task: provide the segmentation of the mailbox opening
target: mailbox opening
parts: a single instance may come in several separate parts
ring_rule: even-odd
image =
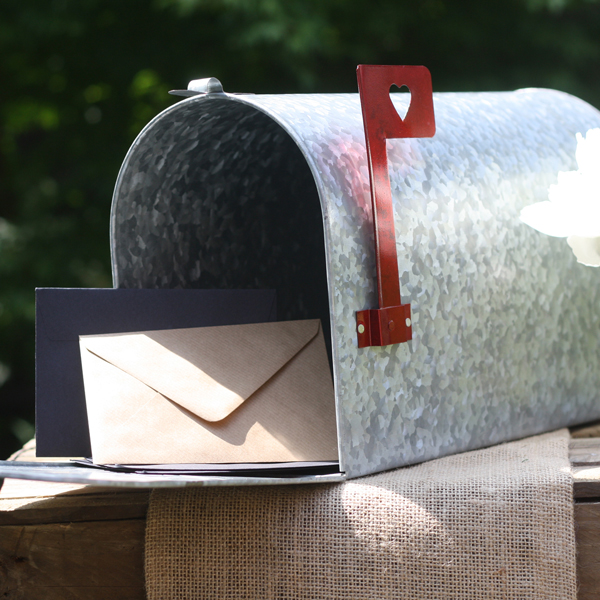
[[[331,338],[322,210],[314,178],[300,149],[285,130],[270,117],[253,107],[227,98],[215,96],[188,100],[175,105],[149,124],[128,153],[116,184],[111,220],[112,236],[113,284],[117,287],[133,288],[276,289],[278,320],[321,319],[331,364]]]

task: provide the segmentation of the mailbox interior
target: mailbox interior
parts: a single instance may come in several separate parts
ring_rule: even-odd
[[[113,203],[111,244],[114,287],[165,288],[276,289],[279,320],[321,318],[331,364],[330,316],[322,212],[315,181],[303,154],[287,132],[270,117],[253,107],[226,96],[208,97],[186,99],[165,111],[147,126],[127,155],[117,182]]]

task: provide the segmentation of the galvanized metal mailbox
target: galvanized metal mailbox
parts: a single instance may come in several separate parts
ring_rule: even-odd
[[[225,93],[216,79],[192,83],[184,99],[155,117],[136,138],[122,165],[113,197],[111,237],[114,287],[175,288],[276,288],[280,320],[320,318],[330,343],[338,427],[340,473],[353,477],[488,445],[600,417],[600,307],[597,302],[598,272],[577,264],[560,240],[546,237],[519,222],[520,209],[545,198],[559,171],[575,169],[576,133],[600,126],[600,112],[581,100],[557,91],[533,89],[496,93],[444,93],[431,96],[430,79],[420,68],[362,72],[362,109],[359,94],[243,95]],[[408,85],[412,94],[389,94],[390,84]],[[370,162],[365,141],[365,123],[370,142]]]

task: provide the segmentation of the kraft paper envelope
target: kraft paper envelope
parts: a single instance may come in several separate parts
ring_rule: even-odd
[[[234,463],[338,460],[333,386],[319,320],[310,320],[155,331],[79,337],[94,463],[144,464],[165,463]]]

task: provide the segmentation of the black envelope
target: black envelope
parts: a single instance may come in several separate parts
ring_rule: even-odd
[[[36,293],[36,433],[37,457],[91,456],[91,450],[78,337],[84,335],[268,322],[276,320],[275,290],[194,290],[37,288]]]

